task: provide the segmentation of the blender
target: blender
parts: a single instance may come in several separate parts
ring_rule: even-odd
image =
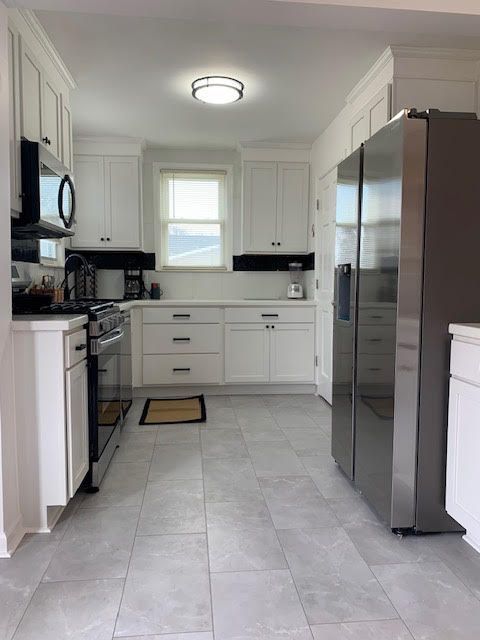
[[[292,299],[303,299],[303,286],[302,282],[303,278],[303,267],[302,263],[298,262],[289,263],[290,281],[287,291],[287,298]]]

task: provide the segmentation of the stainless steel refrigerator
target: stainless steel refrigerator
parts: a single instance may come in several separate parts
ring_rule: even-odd
[[[337,193],[332,424],[332,455],[385,522],[394,530],[409,532],[451,531],[461,528],[444,510],[450,339],[447,324],[480,320],[480,123],[474,114],[443,113],[433,110],[423,113],[406,109],[339,165]]]

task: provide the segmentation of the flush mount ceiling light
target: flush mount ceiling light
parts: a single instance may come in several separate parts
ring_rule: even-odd
[[[192,84],[192,94],[194,98],[202,102],[212,104],[226,104],[238,101],[243,98],[244,84],[233,78],[222,76],[207,76],[195,80]]]

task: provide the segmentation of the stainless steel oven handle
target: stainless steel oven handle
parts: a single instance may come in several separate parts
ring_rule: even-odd
[[[114,344],[121,341],[124,336],[124,331],[122,330],[118,331],[118,330],[112,333],[111,337],[100,338],[97,342],[97,353],[102,352],[105,348]]]

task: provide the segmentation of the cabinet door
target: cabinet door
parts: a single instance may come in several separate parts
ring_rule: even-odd
[[[370,101],[367,106],[366,111],[368,122],[368,137],[372,136],[384,126],[387,124],[391,116],[391,85],[387,84]]]
[[[72,248],[102,248],[106,246],[105,213],[105,199],[104,162],[102,156],[75,156],[74,161],[76,200],[77,205],[75,217],[76,221],[75,234],[71,240]]]
[[[32,141],[40,141],[42,136],[42,73],[40,65],[33,54],[21,39],[20,69],[21,85],[21,118],[22,128],[21,135]]]
[[[356,150],[368,137],[368,121],[366,112],[364,109],[353,117],[350,123],[350,144],[352,152]]]
[[[87,365],[85,360],[66,372],[66,400],[67,414],[66,418],[67,436],[68,482],[69,498],[73,497],[88,471],[89,465],[88,418]]]
[[[276,253],[277,185],[277,162],[245,162],[243,168],[244,175],[243,202],[243,236],[244,252],[251,253]]]
[[[19,39],[17,31],[10,26],[8,27],[8,52],[9,74],[9,107],[10,125],[9,129],[10,153],[10,183],[11,209],[20,212],[22,207],[21,200],[21,175],[20,152],[20,94],[19,71]]]
[[[480,387],[452,378],[450,382],[448,431],[446,490],[446,511],[467,530],[466,540],[478,548],[480,544],[480,503],[478,497],[478,488],[480,484],[480,467],[478,463],[478,453],[480,449],[480,433],[478,417],[480,413]]]
[[[276,246],[277,252],[292,253],[300,253],[307,252],[308,234],[309,165],[304,163],[283,163],[278,163],[277,194],[277,223]]]
[[[42,85],[42,141],[46,147],[56,158],[61,159],[62,154],[61,143],[61,93],[55,86],[48,77],[44,73]]]
[[[269,331],[264,324],[231,324],[225,326],[225,382],[230,383],[260,383],[269,381]]]
[[[272,383],[295,382],[314,382],[314,324],[276,324],[269,330],[270,340],[270,379]]]
[[[71,172],[73,167],[72,142],[72,115],[71,110],[66,97],[63,93],[61,99],[61,125],[62,141],[62,154],[61,161]]]
[[[135,157],[113,157],[105,157],[105,195],[106,217],[106,248],[120,248],[141,249],[140,232],[140,172],[139,159]]]

